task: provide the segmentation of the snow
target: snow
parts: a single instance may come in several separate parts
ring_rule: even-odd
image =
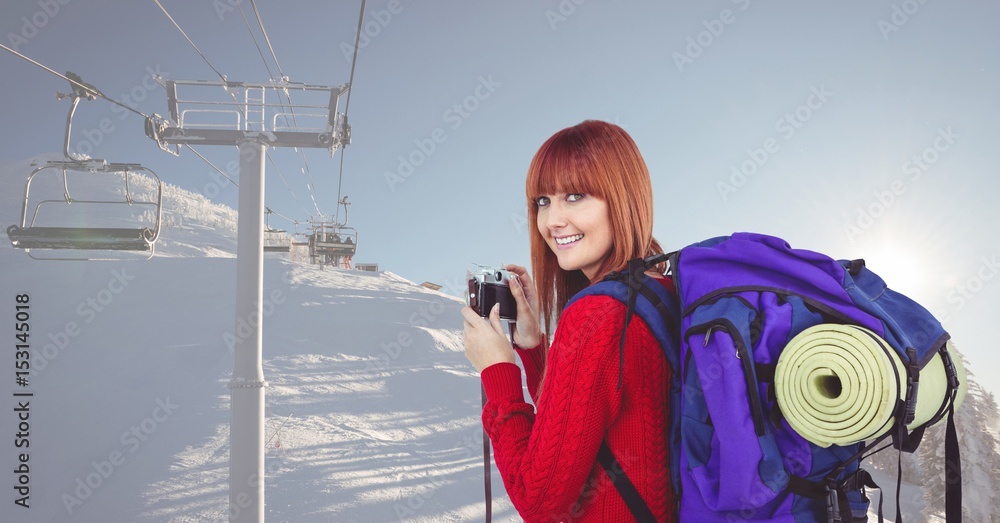
[[[229,400],[233,340],[240,334],[235,312],[236,211],[165,183],[163,226],[155,257],[148,261],[61,262],[32,260],[5,241],[0,242],[0,301],[11,316],[16,294],[30,295],[31,371],[29,387],[18,387],[12,378],[14,357],[4,357],[5,405],[0,411],[0,468],[15,471],[20,453],[29,454],[30,508],[15,506],[16,493],[7,487],[0,510],[1,521],[36,522],[191,522],[228,520]],[[270,253],[265,255],[263,352],[266,387],[266,520],[278,522],[380,521],[482,521],[484,517],[479,382],[463,354],[459,298],[420,286],[387,270],[378,273],[316,268]],[[26,161],[0,164],[0,225],[19,222],[25,177],[33,167]],[[921,487],[904,482],[903,509],[908,521],[942,522],[938,506],[928,511]],[[966,508],[986,522],[992,506],[973,492],[993,492],[991,480],[970,472]],[[15,448],[17,392],[30,392],[30,448]],[[494,466],[494,520],[518,521]],[[82,175],[73,187],[120,196],[115,177],[91,180]],[[960,431],[967,454],[996,462],[996,451],[970,439],[975,430]],[[894,515],[895,468],[889,474],[874,472],[886,492],[886,515]],[[986,402],[981,431],[997,432],[996,404]],[[137,177],[132,190],[148,199],[155,186]],[[37,182],[39,191],[62,195],[58,179]],[[9,316],[2,331],[8,341],[14,331]],[[979,387],[966,401],[978,404],[983,392]],[[150,219],[146,215],[121,215],[115,220]],[[59,156],[35,157],[36,165]],[[6,486],[20,477],[7,472]]]
[[[0,520],[26,522],[183,522],[228,520],[229,390],[233,357],[230,347],[239,330],[235,317],[235,211],[164,183],[163,228],[155,257],[148,261],[36,262],[4,242],[0,242],[0,297],[11,312],[16,294],[29,294],[32,368],[29,387],[18,387],[13,380],[12,357],[5,358],[6,404],[0,415],[1,467],[12,472],[22,451],[29,455],[30,509],[17,506],[9,486],[0,509]],[[476,375],[462,353],[460,299],[420,286],[388,271],[379,273],[315,268],[269,253],[265,258],[263,351],[266,388],[266,508],[268,521],[481,521],[484,517],[480,390]],[[27,161],[0,165],[0,221],[5,227],[18,221],[25,178],[32,168]],[[30,448],[16,449],[11,437],[17,430],[14,392],[30,392]],[[493,470],[494,516],[498,522],[519,520],[504,493],[499,473]],[[89,190],[120,194],[114,179],[90,181]],[[153,185],[139,182],[132,190],[147,194]],[[5,484],[18,479],[8,471]],[[47,188],[62,195],[57,183]]]

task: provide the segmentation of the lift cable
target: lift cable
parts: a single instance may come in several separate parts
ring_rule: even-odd
[[[204,61],[219,77],[223,82],[227,82],[226,77],[214,67],[208,59],[188,36],[174,19],[167,11],[161,3],[160,0],[153,0],[156,4],[188,42],[201,57]]]
[[[294,220],[274,211],[269,208],[266,208],[266,211],[269,211],[270,213],[280,217],[281,218],[286,220],[291,223],[296,224],[302,223],[296,220]]]
[[[159,0],[153,0],[160,9],[173,24],[175,28],[179,31],[200,56],[203,60],[219,77],[225,84],[228,83],[227,77],[217,70],[207,58],[168,12]],[[245,121],[250,125],[246,114],[233,93],[227,89],[226,90],[233,99],[234,103],[240,110],[243,115]],[[272,165],[275,165],[269,150],[265,150],[266,157],[271,161]],[[312,197],[313,203],[316,208],[317,212],[320,212],[315,197]],[[286,181],[285,185],[289,190],[290,194],[297,199],[288,186]],[[282,175],[283,183],[284,179]]]
[[[129,111],[142,116],[147,119],[153,119],[153,117],[106,96],[102,92],[92,85],[76,80],[70,78],[22,54],[17,51],[6,46],[0,43],[0,47],[25,60],[32,64],[37,66],[50,73],[63,79],[92,93],[96,96],[121,107]]]
[[[269,76],[273,81],[274,75],[264,55],[257,39],[252,29],[246,16],[241,1],[239,7],[241,15],[244,20],[247,29]],[[283,184],[290,194],[297,200],[299,199],[291,188],[279,169],[269,155],[268,159],[270,160]],[[288,98],[289,110],[293,111],[289,94],[288,94],[286,89],[285,93]],[[280,65],[278,68],[283,80],[285,79],[284,75],[281,72]],[[309,213],[303,206],[303,210],[307,216]],[[305,159],[303,156],[302,160],[305,164]],[[298,152],[299,148],[293,148]],[[258,21],[260,20],[258,14]],[[293,117],[293,124],[294,122],[294,115]],[[286,125],[287,123],[287,117],[286,119]],[[277,64],[276,59],[275,62]],[[272,54],[273,56],[273,49]]]
[[[349,88],[346,99],[344,115],[346,121],[352,93],[354,89],[353,82],[357,59],[359,42],[362,30],[366,4],[366,0],[362,0],[359,17],[358,25],[354,47],[351,70],[349,78]],[[339,211],[342,192],[342,184],[343,178],[345,149],[341,151],[340,166],[338,185],[337,207],[335,213],[335,223],[339,223]]]
[[[274,50],[264,26],[258,9],[254,0],[251,0],[251,5],[265,40],[266,44],[270,51],[275,64],[283,81],[287,78],[284,74],[276,57]]]
[[[188,149],[189,149],[211,167],[221,175],[231,182],[239,189],[239,184],[220,169],[199,152],[190,145],[187,145]]]
[[[190,145],[186,145],[189,149],[217,172],[231,182],[239,189],[239,184],[213,163]],[[276,164],[269,158],[271,161],[273,166],[278,173],[280,179],[281,179],[285,186],[292,195],[297,201],[297,197],[288,185],[281,173]],[[307,214],[309,213],[303,206],[303,211]]]
[[[248,20],[243,9],[242,2],[238,2],[238,6],[243,19],[260,57],[268,73],[270,79],[274,79],[274,75],[271,70],[269,65],[264,56],[261,48],[254,33],[253,32]]]
[[[288,191],[296,200],[301,206],[302,204],[289,185],[286,180],[282,173],[277,164],[269,154],[267,158],[269,161],[281,180],[283,184]],[[312,194],[309,194],[314,204],[318,210],[318,205],[316,205],[316,201]],[[307,215],[309,215],[309,211],[303,205],[302,207],[303,212]]]
[[[252,0],[251,4],[257,21],[267,46],[270,52],[279,74],[281,83],[287,82],[288,78],[283,72],[263,23],[261,15],[254,1]],[[310,196],[318,213],[322,216],[323,214],[318,204],[315,193],[315,185],[307,159],[304,151],[297,147],[293,147],[294,152],[298,155],[301,160],[304,167],[302,171],[307,177],[307,189],[309,190]],[[287,102],[293,125],[297,127],[294,109],[291,104],[291,96],[287,89],[283,89]],[[265,59],[255,36],[250,30],[251,37],[257,47],[269,75],[273,80],[274,76]],[[249,30],[249,25],[241,3],[240,2],[239,8]],[[287,125],[288,117],[283,115]]]

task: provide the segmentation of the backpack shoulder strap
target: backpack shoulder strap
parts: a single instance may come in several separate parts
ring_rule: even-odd
[[[567,307],[580,298],[592,295],[603,295],[613,297],[626,305],[626,317],[619,344],[619,388],[621,384],[626,334],[633,314],[638,314],[660,344],[673,373],[678,372],[679,320],[679,306],[675,297],[663,286],[645,273],[649,268],[667,259],[668,255],[659,255],[645,259],[630,260],[627,270],[609,274],[604,280],[588,287],[577,294],[567,303]],[[629,509],[638,522],[656,522],[654,516],[634,485],[625,473],[605,440],[599,449],[598,460]],[[679,427],[677,415],[679,407],[679,380],[672,378],[670,395],[671,421],[669,440],[671,444],[671,476],[676,490],[679,486]]]
[[[678,366],[677,352],[679,339],[679,326],[680,310],[676,297],[661,284],[644,273],[651,267],[665,260],[667,255],[657,255],[644,260],[640,259],[630,260],[630,269],[611,273],[600,282],[591,285],[577,293],[567,304],[567,308],[582,297],[594,295],[603,295],[612,297],[626,305],[626,317],[619,348],[623,351],[627,328],[634,314],[638,314],[661,345],[671,367],[676,370]]]
[[[601,444],[598,454],[598,460],[638,523],[656,523],[657,520],[628,477],[624,472],[605,440]]]

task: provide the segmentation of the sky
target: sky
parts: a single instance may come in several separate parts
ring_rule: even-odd
[[[769,233],[838,258],[862,258],[892,286],[923,302],[942,319],[986,386],[1000,393],[1000,380],[986,376],[1000,361],[989,331],[1000,295],[1000,221],[995,205],[1000,106],[1000,36],[994,25],[1000,6],[986,1],[761,2],[754,0],[655,2],[582,0],[490,2],[368,1],[349,111],[353,140],[345,152],[305,151],[309,172],[294,151],[274,148],[266,176],[266,204],[281,215],[304,223],[318,211],[334,214],[339,189],[350,199],[349,225],[358,228],[358,263],[374,263],[414,281],[432,281],[457,295],[468,264],[528,263],[524,178],[531,157],[548,135],[588,118],[621,124],[636,140],[654,178],[655,236],[668,250],[741,229]],[[5,3],[0,28],[3,43],[58,71],[72,71],[113,98],[132,103],[142,112],[167,114],[165,91],[150,80],[153,73],[173,79],[219,79],[154,2],[110,1],[87,5],[69,0]],[[360,2],[258,0],[257,5],[282,72],[293,81],[336,86],[348,81]],[[143,134],[141,118],[99,100],[81,102],[75,121],[74,148],[92,148],[91,156],[119,162],[140,162],[166,181],[235,207],[238,192],[189,150],[170,157]],[[248,2],[233,0],[191,3],[160,1],[213,66],[231,80],[266,81],[277,71]],[[17,160],[61,149],[68,102],[54,98],[67,82],[0,51],[0,104],[9,129],[0,145],[0,160]],[[235,147],[204,146],[198,150],[220,167],[238,158]],[[244,10],[262,49],[258,52],[239,7]],[[294,230],[295,224],[274,216],[270,225]],[[343,179],[339,177],[340,154],[345,154]]]

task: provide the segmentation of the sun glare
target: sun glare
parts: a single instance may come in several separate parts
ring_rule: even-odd
[[[921,257],[912,245],[904,241],[877,244],[863,250],[866,266],[881,276],[890,288],[919,300],[921,296],[925,298],[933,289],[932,281],[933,273],[924,261],[926,257]]]

